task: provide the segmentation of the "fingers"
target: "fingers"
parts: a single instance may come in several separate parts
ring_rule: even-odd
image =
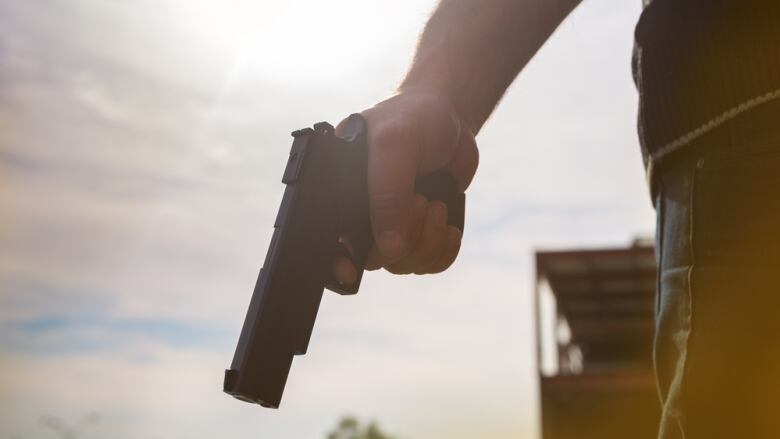
[[[419,241],[423,231],[429,203],[425,197],[417,194],[413,198],[409,236],[413,243]],[[357,279],[357,270],[351,260],[345,257],[341,256],[335,259],[332,266],[332,272],[335,278],[339,283],[346,284],[353,284]],[[384,266],[390,265],[400,258],[389,258],[381,253],[378,249],[376,245],[373,245],[368,254],[365,267],[366,270],[375,270]],[[352,254],[351,243],[345,238],[341,237],[338,242]]]
[[[447,231],[447,245],[446,249],[438,260],[438,261],[428,267],[426,271],[432,274],[441,272],[449,268],[453,264],[456,259],[460,249],[462,237],[462,232],[456,227],[452,226],[448,226]]]
[[[399,261],[387,267],[387,270],[395,274],[407,274],[411,273],[424,274],[427,268],[437,262],[446,248],[447,244],[447,208],[445,204],[439,201],[435,201],[430,203],[424,220],[423,231],[416,247],[411,254]]]
[[[426,198],[416,193],[413,198],[409,227],[409,248],[413,250],[419,240],[420,240],[425,228],[426,219],[429,209],[429,204]],[[399,261],[405,259],[408,255],[409,251],[399,256],[389,256],[383,252],[376,242],[368,254],[366,265],[366,270],[374,270],[383,267],[388,267]]]
[[[474,135],[467,128],[463,127],[459,137],[457,148],[452,158],[445,168],[454,177],[458,184],[458,190],[463,193],[470,184],[476,172],[479,161],[479,153]]]
[[[408,274],[412,273],[419,274],[438,273],[447,269],[455,260],[459,251],[462,237],[461,231],[457,228],[447,224],[447,206],[439,201],[433,201],[428,204],[423,220],[421,232],[413,250],[408,255],[396,260],[391,260],[385,257],[376,247],[372,248],[367,259],[366,270],[374,270],[384,267],[390,272],[396,274]],[[420,218],[416,213],[415,217]]]
[[[447,207],[440,201],[427,202],[423,196],[415,199],[413,232],[417,237],[415,246],[409,255],[396,260],[389,259],[381,253],[375,245],[370,250],[365,266],[365,270],[375,270],[384,267],[390,272],[396,274],[427,274],[440,273],[451,266],[459,253],[462,237],[461,231],[456,227],[447,225]],[[357,271],[352,262],[348,258],[340,256],[334,260],[332,269],[336,280],[342,284],[353,284],[357,279]]]
[[[382,268],[385,263],[385,259],[380,252],[376,246],[377,245],[372,245],[368,255],[365,269],[369,271],[373,271]]]

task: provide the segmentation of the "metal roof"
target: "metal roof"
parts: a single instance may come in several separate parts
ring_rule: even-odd
[[[656,266],[653,247],[645,245],[638,245],[629,248],[567,251],[540,251],[536,253],[537,278],[548,282],[556,300],[558,315],[565,318],[571,332],[571,342],[583,348],[586,370],[589,362],[603,364],[635,361],[645,363],[649,360],[650,345],[654,328],[654,312],[656,280]]]

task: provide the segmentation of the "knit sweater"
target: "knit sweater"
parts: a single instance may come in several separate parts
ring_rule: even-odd
[[[654,0],[644,11],[637,25],[635,34],[636,44],[634,63],[635,80],[640,93],[639,130],[648,176],[652,182],[652,171],[666,159],[685,149],[697,138],[721,124],[762,104],[780,98],[780,0]]]

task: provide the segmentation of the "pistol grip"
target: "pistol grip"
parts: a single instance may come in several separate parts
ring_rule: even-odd
[[[348,250],[343,244],[337,244],[333,253],[351,259],[357,270],[357,279],[352,285],[341,285],[331,276],[325,287],[332,291],[345,295],[354,294],[358,292],[369,251],[373,242],[373,237],[369,213],[368,191],[367,186],[368,147],[367,124],[361,114],[353,114],[348,119],[343,139],[347,141],[348,146],[340,149],[341,156],[339,162],[343,164],[340,174],[338,210],[339,236],[344,236],[352,246]],[[454,178],[446,170],[440,170],[428,175],[418,177],[415,183],[415,192],[426,197],[429,201],[438,200],[444,202],[448,208],[448,223],[464,231],[465,203],[465,194],[459,192]]]

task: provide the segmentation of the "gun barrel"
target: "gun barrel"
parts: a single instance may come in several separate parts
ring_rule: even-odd
[[[334,206],[337,189],[334,162],[337,158],[332,152],[338,138],[309,130],[297,131],[282,181],[287,185],[275,223],[273,237],[255,287],[230,370],[225,373],[224,391],[242,400],[276,408],[280,402],[293,356],[306,352],[323,291],[330,259],[337,236],[337,219]]]

